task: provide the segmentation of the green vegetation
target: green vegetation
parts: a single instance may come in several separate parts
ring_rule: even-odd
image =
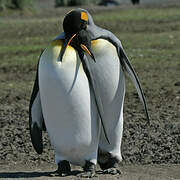
[[[173,53],[174,55],[173,59],[178,59],[179,53],[178,47],[180,46],[179,36],[180,28],[180,12],[178,8],[162,9],[155,8],[151,9],[141,8],[136,9],[132,8],[133,9],[115,9],[114,11],[110,11],[101,12],[93,16],[95,22],[100,26],[110,30],[120,38],[126,50],[129,57],[132,58],[133,62],[143,62],[158,60],[166,63],[165,59],[168,61],[167,53]],[[32,68],[36,63],[36,59],[32,60],[29,56],[38,56],[41,50],[46,47],[47,43],[62,31],[62,26],[57,22],[62,22],[63,16],[44,18],[32,18],[22,19],[21,17],[14,19],[1,19],[1,24],[0,41],[1,47],[0,51],[1,57],[0,65],[4,67],[7,62],[11,62],[10,65],[17,64],[19,63],[13,59],[16,58],[23,63],[24,67],[30,61],[32,61]],[[19,71],[23,71],[20,65],[19,67]],[[150,56],[154,56],[153,60]],[[17,53],[16,57],[13,56]]]
[[[33,5],[33,1],[35,0],[0,0],[0,10],[3,10],[7,8],[16,9],[25,9],[23,8],[29,7]]]
[[[85,5],[92,4],[96,4],[100,1],[94,0],[55,0],[55,7],[64,6],[72,6]]]

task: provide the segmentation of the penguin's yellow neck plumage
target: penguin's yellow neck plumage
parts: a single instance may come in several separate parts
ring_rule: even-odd
[[[113,51],[115,50],[115,46],[107,40],[103,39],[98,39],[96,40],[92,40],[91,43],[92,51],[96,57],[100,55],[101,57],[104,53],[105,55],[107,51]]]
[[[64,40],[58,39],[60,40],[55,40],[51,42],[50,46],[46,50],[48,56],[51,56],[53,61],[55,62],[59,61],[58,62],[75,61],[77,60],[77,52],[73,47],[69,45],[67,46],[64,54],[63,57],[62,61],[60,61],[58,59],[61,51],[64,45]],[[102,52],[108,50],[106,49],[113,50],[114,48],[114,47],[111,43],[106,40],[102,39],[97,39],[99,40],[93,40],[91,41],[91,45],[93,53],[97,56],[99,53],[102,54]]]
[[[59,61],[58,59],[61,51],[64,45],[64,40],[60,40],[62,39],[58,40],[55,40],[51,42],[50,46],[47,50],[48,54],[52,56],[53,63],[54,62],[62,62],[76,60],[76,53],[75,49],[71,46],[69,45],[67,46],[65,51],[63,57],[62,61]]]

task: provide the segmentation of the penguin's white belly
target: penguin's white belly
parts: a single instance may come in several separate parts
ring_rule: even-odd
[[[117,52],[116,48],[111,43],[106,40],[99,39],[92,42],[92,51],[94,54],[96,60],[96,64],[90,63],[94,70],[93,72],[95,77],[98,84],[104,111],[104,125],[107,131],[107,134],[111,144],[108,144],[103,132],[101,132],[101,136],[99,146],[103,149],[109,152],[113,152],[115,155],[120,156],[120,147],[122,135],[123,127],[123,107],[125,91],[125,80],[124,75]],[[88,55],[89,60],[90,62],[90,58]]]
[[[47,130],[50,138],[51,143],[54,148],[56,156],[56,161],[67,160],[75,164],[83,164],[87,160],[92,159],[92,155],[96,159],[94,152],[97,150],[98,142],[98,129],[97,114],[95,106],[94,98],[92,97],[87,78],[80,63],[79,57],[73,49],[67,49],[63,58],[63,62],[57,61],[56,54],[49,55],[49,52],[45,52],[40,61],[39,68],[39,76],[40,94],[42,106],[43,113]]]
[[[125,84],[124,74],[122,70],[116,48],[111,43],[106,40],[100,39],[96,40],[92,43],[92,50],[94,54],[96,61],[96,63],[94,63],[90,60],[90,56],[88,56],[90,62],[93,69],[94,76],[99,87],[101,98],[106,119],[110,119],[114,118],[119,119],[120,113],[120,106],[122,102],[124,96]]]

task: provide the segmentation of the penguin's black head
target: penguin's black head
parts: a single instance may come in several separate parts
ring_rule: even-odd
[[[67,35],[67,36],[71,36],[71,37],[78,32],[83,29],[85,30],[87,27],[88,21],[88,17],[87,13],[81,10],[73,10],[67,14],[64,19],[63,23],[63,27],[64,31]]]
[[[65,33],[65,37],[68,42],[67,46],[68,45],[71,45],[76,49],[79,51],[84,51],[90,55],[93,59],[95,61],[94,55],[93,54],[91,50],[91,38],[89,32],[87,31],[88,21],[88,14],[84,11],[80,9],[79,9],[69,12],[65,17],[63,23],[63,28]]]

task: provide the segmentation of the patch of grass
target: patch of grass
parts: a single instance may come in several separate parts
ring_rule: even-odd
[[[107,12],[100,14],[94,18],[97,21],[118,21],[127,23],[128,22],[148,21],[155,22],[160,22],[175,21],[179,21],[180,15],[180,13],[179,8],[133,8],[129,9],[118,9],[115,11]]]

